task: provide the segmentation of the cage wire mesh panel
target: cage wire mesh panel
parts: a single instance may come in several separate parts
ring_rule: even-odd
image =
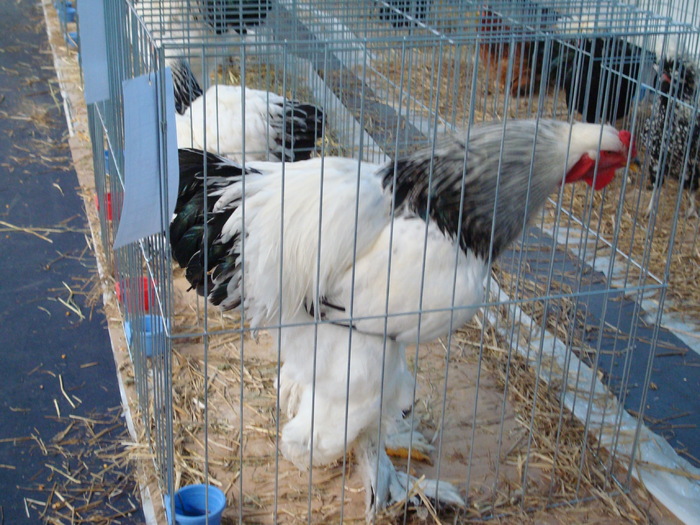
[[[651,11],[661,15],[666,16],[676,21],[688,24],[698,28],[700,25],[700,8],[697,3],[692,0],[675,0],[654,2],[650,0],[637,0],[634,4],[643,9]]]
[[[697,93],[686,72],[694,72],[699,34],[690,27],[632,6],[611,2],[490,2],[398,0],[350,2],[265,0],[245,2],[166,1],[106,2],[111,99],[89,108],[104,247],[110,255],[133,363],[143,431],[154,452],[157,479],[165,495],[189,483],[210,483],[226,492],[230,515],[242,522],[322,521],[374,517],[378,473],[400,481],[384,503],[417,489],[428,494],[437,489],[395,475],[377,446],[383,439],[391,450],[408,447],[414,455],[392,460],[398,471],[441,481],[437,488],[444,501],[469,503],[436,507],[459,520],[495,517],[630,489],[635,452],[650,440],[641,421],[663,420],[669,407],[650,401],[649,390],[658,382],[655,355],[690,345],[660,326],[665,310],[686,310],[688,323],[698,322],[698,222],[685,216],[692,211],[694,179],[697,162]],[[421,327],[437,315],[422,303],[394,306],[387,297],[393,286],[412,290],[413,282],[378,285],[372,293],[381,303],[377,340],[367,341],[359,281],[414,266],[422,296],[431,297],[432,230],[416,229],[410,260],[399,253],[371,272],[363,265],[365,230],[375,209],[363,207],[361,181],[385,165],[398,176],[406,156],[425,149],[438,158],[444,133],[467,137],[481,124],[496,120],[509,124],[526,119],[612,123],[636,137],[639,169],[625,166],[603,193],[582,185],[552,186],[550,199],[513,243],[484,257],[487,296],[474,291],[474,304],[456,303],[457,275],[445,286],[447,321],[443,333],[422,332],[399,342],[390,329],[400,318]],[[223,292],[215,287],[222,270],[209,271],[229,241],[215,240],[224,226],[215,205],[224,190],[200,196],[194,215],[201,225],[189,239],[201,248],[202,257],[171,261],[172,230],[110,253],[123,204],[125,135],[122,81],[150,72],[162,75],[164,66],[172,68],[176,85],[178,145],[224,154],[236,162],[223,174],[215,157],[200,162],[195,181],[232,186],[242,197],[233,203],[249,231],[238,231],[228,270],[242,279],[225,296],[262,293],[251,264],[271,270],[259,272],[278,293],[269,300],[283,304],[295,279],[310,278],[311,293],[302,304],[263,319],[238,308],[221,311],[195,293]],[[348,256],[338,271],[356,283],[347,304],[335,304],[322,294],[325,242]],[[691,465],[699,467],[690,424],[667,438]],[[497,148],[491,176],[507,177],[512,160],[508,141]],[[285,250],[297,241],[316,256],[301,270]],[[347,217],[340,248],[321,234],[339,218]],[[523,203],[532,197],[539,159],[520,189]],[[565,125],[559,146],[574,156],[577,142]],[[256,213],[279,218],[256,238]],[[323,175],[303,193],[293,182],[310,173]],[[499,241],[497,226],[484,234],[487,245]],[[439,200],[429,199],[417,217],[439,207]],[[387,246],[401,246],[405,233],[396,232]],[[366,377],[357,379],[358,359],[365,359]],[[349,182],[342,191],[332,186],[344,173]],[[467,325],[459,323],[473,308],[479,311]],[[425,180],[433,180],[438,168],[424,168]],[[444,260],[462,261],[454,246]],[[152,142],[164,151],[165,131]],[[297,435],[305,445],[295,449],[289,441]],[[497,209],[492,198],[487,224]],[[399,504],[388,512],[408,512]]]
[[[141,436],[153,449],[155,469],[165,491],[173,491],[173,472],[171,378],[169,323],[171,318],[172,277],[167,240],[164,235],[154,235],[121,249],[113,250],[114,241],[121,221],[125,192],[124,155],[125,133],[124,122],[123,81],[150,73],[154,79],[165,71],[162,54],[131,6],[122,2],[105,2],[105,11],[109,74],[110,99],[88,106],[88,118],[94,158],[96,190],[95,202],[100,218],[103,249],[114,280],[113,289],[123,316],[125,336],[133,365],[126,384],[133,385],[137,394]],[[164,136],[148,137],[153,149],[165,155]],[[165,96],[158,95],[159,112],[165,115]],[[164,180],[165,165],[161,162],[161,173],[143,174]],[[164,208],[160,202],[153,202],[153,208],[163,213]],[[165,216],[162,223],[167,224],[169,217]]]

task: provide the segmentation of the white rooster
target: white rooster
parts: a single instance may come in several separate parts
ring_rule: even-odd
[[[315,150],[317,140],[323,137],[324,113],[319,107],[283,97],[272,92],[221,84],[212,85],[204,94],[185,59],[171,63],[175,95],[178,148],[194,148],[217,153],[239,162],[255,160],[284,161],[291,162],[309,159]]]
[[[169,234],[174,255],[192,285],[213,303],[227,309],[244,306],[251,327],[281,326],[281,401],[290,421],[283,427],[280,446],[284,456],[301,468],[330,463],[352,447],[366,486],[367,516],[406,497],[416,478],[395,470],[384,449],[384,437],[396,429],[403,410],[412,408],[413,384],[405,361],[404,346],[432,340],[467,322],[483,302],[484,282],[489,265],[519,234],[528,221],[562,183],[584,181],[596,189],[604,188],[635,153],[629,132],[607,126],[540,120],[513,120],[471,127],[466,139],[452,138],[383,166],[341,158],[318,158],[292,164],[252,162],[243,167],[222,157],[193,150],[180,150],[180,194]],[[458,490],[447,482],[421,481],[425,494],[441,503],[463,505]],[[208,268],[204,268],[203,232],[208,227]]]

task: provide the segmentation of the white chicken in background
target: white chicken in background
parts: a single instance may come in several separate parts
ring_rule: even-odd
[[[290,420],[283,427],[279,445],[285,457],[301,468],[332,463],[353,447],[366,490],[367,516],[407,497],[416,478],[396,470],[384,450],[385,436],[396,428],[404,411],[413,405],[413,381],[405,363],[405,345],[431,341],[465,324],[482,304],[489,265],[522,231],[525,224],[563,183],[583,181],[597,189],[605,187],[636,152],[629,132],[602,125],[538,120],[511,121],[472,126],[466,139],[452,138],[383,166],[340,158],[318,158],[292,164],[252,162],[242,166],[216,155],[193,150],[180,150],[180,192],[169,234],[174,257],[185,270],[188,281],[213,304],[228,309],[243,306],[252,329],[281,325],[281,405]],[[443,481],[421,480],[420,485],[427,496],[443,504],[465,504],[457,488]],[[209,238],[205,258],[202,239]],[[206,188],[202,168],[207,165]]]
[[[182,59],[171,63],[176,107],[177,142],[179,148],[194,148],[220,154],[238,162],[261,160],[292,162],[309,159],[316,148],[317,141],[323,136],[324,114],[319,107],[283,97],[272,92],[221,84],[212,85],[204,94],[186,60]]]
[[[176,113],[178,147],[200,149],[218,153],[239,162],[245,161],[262,160],[293,162],[308,159],[315,150],[317,141],[323,134],[324,115],[321,109],[314,105],[301,103],[270,92],[228,85],[214,85],[187,107],[182,115]]]

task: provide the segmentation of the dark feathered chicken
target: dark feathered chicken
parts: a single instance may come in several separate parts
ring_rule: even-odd
[[[563,81],[569,111],[576,111],[582,115],[585,121],[590,123],[603,122],[614,122],[627,115],[637,95],[638,80],[643,67],[654,62],[654,57],[637,46],[617,37],[586,39],[581,42],[578,52],[569,55],[566,59],[566,68]]]
[[[637,46],[617,37],[589,39],[583,39],[576,43],[567,43],[556,38],[557,25],[560,17],[556,11],[529,0],[515,0],[497,5],[504,13],[488,8],[482,10],[479,31],[488,38],[480,47],[481,62],[490,70],[490,76],[497,81],[502,89],[509,90],[513,96],[526,95],[532,88],[537,89],[543,71],[547,72],[546,85],[556,80],[565,91],[568,112],[579,112],[588,123],[614,122],[627,114],[637,94],[638,80],[642,72],[651,69],[654,57]],[[549,35],[543,40],[542,34]]]
[[[555,11],[526,0],[516,0],[509,7],[517,12],[517,18],[523,25],[518,27],[517,33],[504,20],[500,13],[486,7],[482,10],[479,31],[487,37],[489,41],[481,43],[479,47],[481,62],[490,70],[490,77],[498,82],[501,89],[509,90],[513,96],[525,95],[532,87],[537,88],[537,81],[541,74],[545,63],[545,54],[547,47],[544,42],[535,40],[534,29],[540,32],[551,31],[556,23],[558,16]],[[547,52],[555,61],[563,50],[558,41],[551,39],[550,48]],[[510,48],[512,44],[514,46],[512,58]],[[507,81],[510,68],[510,82]],[[512,59],[512,66],[508,66]],[[513,42],[509,39],[514,36]]]
[[[687,210],[687,216],[697,215],[694,195],[700,184],[700,151],[699,147],[700,135],[700,116],[695,106],[696,92],[696,66],[688,60],[667,60],[662,62],[658,96],[655,97],[651,113],[643,123],[641,136],[648,158],[645,162],[649,166],[650,188],[654,190],[646,213],[650,213],[653,208],[658,191],[667,176],[680,180],[690,193],[690,204]]]

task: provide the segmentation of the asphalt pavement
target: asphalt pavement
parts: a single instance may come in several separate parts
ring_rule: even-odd
[[[96,263],[87,243],[89,232],[67,141],[67,129],[40,3],[28,0],[0,0],[3,14],[0,21],[0,339],[2,343],[2,379],[0,383],[0,524],[42,523],[50,516],[87,519],[90,523],[102,518],[114,523],[143,523],[137,491],[120,443],[128,439],[105,316],[98,295],[92,293],[96,280]]]

